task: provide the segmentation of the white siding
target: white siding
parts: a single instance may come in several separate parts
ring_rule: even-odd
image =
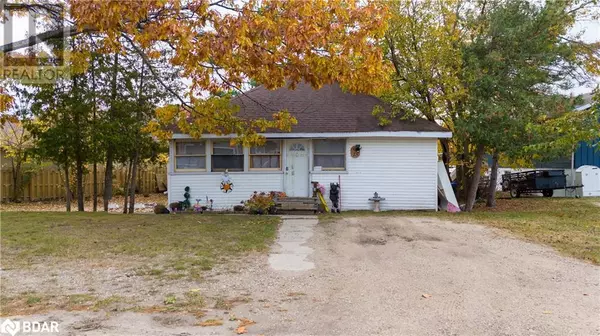
[[[243,201],[248,199],[254,191],[279,191],[283,190],[283,172],[230,172],[229,175],[234,185],[233,191],[227,193],[223,193],[220,188],[222,172],[174,172],[174,142],[170,141],[170,156],[168,168],[168,203],[184,200],[183,194],[186,186],[190,187],[191,200],[192,204],[196,203],[195,199],[201,199],[200,204],[206,204],[206,198],[213,199],[213,207],[216,209],[229,209]],[[207,156],[207,167],[210,167],[210,155]],[[245,170],[248,169],[247,153],[246,152]],[[209,140],[207,144],[207,154],[211,145]]]
[[[342,210],[361,210],[372,209],[372,202],[367,200],[377,191],[380,197],[386,198],[381,203],[382,210],[437,209],[437,139],[347,139],[347,172],[337,173],[333,172],[313,173],[312,180],[317,181],[325,186],[327,190],[326,197],[329,203],[329,194],[330,183],[338,181],[338,175],[341,180]],[[361,144],[361,155],[357,158],[350,157],[350,148],[356,144]]]
[[[437,139],[381,138],[355,138],[347,139],[346,148],[347,156],[346,163],[347,169],[343,172],[313,172],[309,175],[312,181],[318,181],[326,187],[327,191],[325,198],[329,201],[329,186],[331,182],[338,182],[338,175],[341,180],[342,210],[363,210],[372,209],[372,202],[367,200],[376,192],[387,200],[381,202],[382,210],[397,210],[422,209],[435,210],[437,206]],[[254,191],[284,191],[283,172],[231,172],[230,176],[234,184],[233,192],[226,194],[220,191],[221,173],[173,173],[172,158],[171,156],[168,180],[169,202],[182,201],[185,186],[191,187],[192,204],[196,198],[202,199],[201,203],[205,203],[206,196],[214,200],[214,207],[218,209],[230,208],[249,198]],[[361,155],[357,158],[350,157],[350,147],[358,143],[362,146]],[[312,156],[310,165],[312,168]]]
[[[201,199],[200,203],[205,205],[207,196],[214,201],[213,205],[215,209],[223,209],[230,208],[249,198],[254,191],[279,191],[283,189],[282,178],[282,173],[243,173],[230,173],[229,175],[234,184],[233,192],[227,193],[223,193],[220,189],[221,177],[221,173],[190,173],[173,175],[169,175],[169,184],[168,188],[169,196],[169,202],[182,201],[185,187],[189,185],[192,204],[195,204],[195,199]]]

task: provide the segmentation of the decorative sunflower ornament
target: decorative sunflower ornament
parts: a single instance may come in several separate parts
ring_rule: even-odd
[[[228,193],[233,191],[233,187],[234,185],[229,176],[228,171],[226,169],[222,176],[222,180],[220,186],[221,191],[224,193]]]

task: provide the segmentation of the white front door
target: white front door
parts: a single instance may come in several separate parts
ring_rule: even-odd
[[[308,154],[309,144],[309,140],[286,140],[286,166],[284,167],[285,179],[285,192],[288,196],[297,197],[309,197],[309,158]]]

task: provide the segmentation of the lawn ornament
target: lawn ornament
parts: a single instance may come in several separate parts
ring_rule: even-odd
[[[188,186],[186,186],[184,190],[185,192],[183,196],[184,196],[184,200],[182,203],[182,210],[185,210],[191,208],[191,204],[190,199],[191,196],[189,192],[190,192],[190,187]]]
[[[368,201],[373,201],[374,203],[374,212],[380,212],[380,202],[386,199],[381,197],[380,197],[378,193],[376,192],[375,192],[373,197],[368,199],[370,200]]]
[[[220,188],[223,192],[224,193],[228,193],[232,191],[233,191],[233,183],[230,178],[227,170],[226,169],[221,178],[222,178],[221,185],[220,183]]]
[[[317,196],[319,200],[324,211],[325,212],[329,212],[329,208],[325,199],[324,196],[325,191],[325,187],[322,185],[318,183],[316,187],[316,190]]]
[[[194,212],[196,212],[203,213],[203,209],[204,210],[202,205],[200,205],[200,203],[201,199],[194,199],[196,200],[196,204],[194,206]]]
[[[332,183],[331,182],[330,187],[329,197],[332,203],[332,207],[331,212],[335,212],[340,213],[339,203],[340,185],[337,183]]]
[[[351,157],[354,158],[358,158],[360,156],[361,146],[360,144],[357,144],[351,147]]]

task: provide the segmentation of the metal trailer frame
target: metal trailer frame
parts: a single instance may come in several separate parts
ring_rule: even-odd
[[[502,191],[510,191],[511,197],[517,198],[524,194],[542,193],[543,197],[551,197],[553,194],[553,190],[562,189],[573,189],[580,186],[571,186],[567,187],[566,182],[566,176],[563,170],[532,170],[528,171],[511,173],[506,173],[502,175]]]

